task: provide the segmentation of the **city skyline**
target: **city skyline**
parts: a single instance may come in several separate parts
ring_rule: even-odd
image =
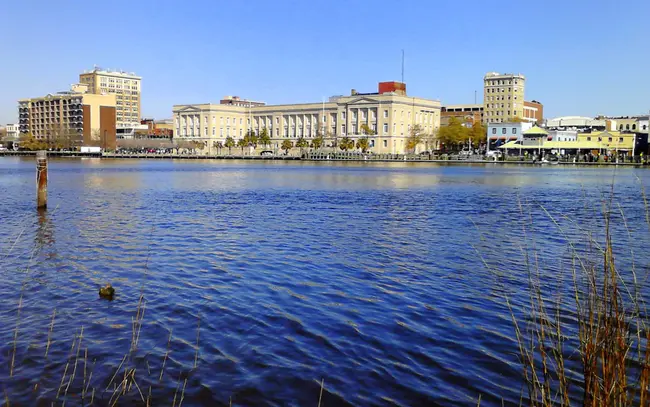
[[[443,105],[469,103],[483,102],[483,77],[487,72],[520,73],[526,76],[526,99],[543,102],[546,118],[568,115],[622,115],[647,114],[650,107],[646,96],[650,87],[642,69],[650,59],[643,45],[643,16],[650,14],[650,4],[631,0],[624,9],[606,1],[562,3],[553,0],[540,6],[517,3],[517,7],[491,7],[477,2],[461,11],[450,5],[413,1],[396,5],[387,1],[347,3],[337,1],[301,3],[291,1],[232,3],[225,4],[200,1],[181,7],[172,2],[110,3],[116,9],[129,11],[119,14],[119,23],[130,30],[111,30],[109,36],[102,27],[93,37],[92,27],[48,24],[52,20],[86,21],[83,13],[96,12],[98,5],[88,4],[82,8],[38,1],[37,5],[12,2],[6,5],[7,25],[0,37],[12,62],[1,67],[3,92],[0,101],[0,124],[13,123],[17,118],[17,100],[65,90],[83,71],[97,66],[134,72],[142,78],[142,116],[160,118],[171,118],[173,104],[216,103],[226,94],[273,104],[318,102],[333,95],[347,94],[352,87],[362,92],[372,92],[379,81],[401,80],[401,52],[406,50],[405,79],[411,96],[440,100]],[[70,39],[52,47],[43,39],[65,36]],[[28,17],[32,24],[28,30],[20,23]],[[84,33],[73,41],[69,37],[75,32]]]

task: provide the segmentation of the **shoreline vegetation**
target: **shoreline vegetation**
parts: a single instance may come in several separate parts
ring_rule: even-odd
[[[508,271],[489,264],[480,249],[474,248],[485,267],[492,272],[501,291],[513,324],[523,385],[520,405],[540,407],[581,405],[586,407],[607,406],[650,406],[650,322],[644,297],[650,270],[635,263],[633,251],[630,264],[621,268],[616,260],[622,253],[620,244],[623,237],[612,238],[615,222],[631,238],[630,225],[623,208],[614,198],[614,186],[609,195],[600,202],[600,210],[593,208],[596,216],[600,211],[600,231],[582,229],[578,240],[561,223],[563,215],[553,214],[540,203],[520,199],[518,211],[522,221],[522,241],[519,246],[527,273],[528,284],[523,313],[516,311],[512,301],[514,297],[507,287]],[[533,226],[532,206],[536,206],[542,216],[547,216],[566,243],[571,265],[567,272],[571,281],[564,281],[562,276],[551,277],[541,264],[538,252],[545,242],[536,242],[529,231]],[[645,192],[642,187],[641,193],[645,210],[641,227],[650,233],[650,213]]]

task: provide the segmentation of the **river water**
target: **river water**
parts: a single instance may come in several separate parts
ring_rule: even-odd
[[[339,163],[208,161],[50,160],[49,207],[44,214],[35,210],[35,162],[27,158],[1,158],[0,171],[0,390],[12,405],[84,404],[111,405],[115,384],[122,381],[127,366],[137,382],[117,405],[143,405],[151,390],[152,405],[171,405],[174,398],[186,405],[240,405],[317,406],[323,382],[322,405],[403,405],[477,405],[518,404],[523,386],[511,314],[503,298],[509,294],[517,317],[525,318],[528,282],[524,248],[535,247],[537,266],[549,282],[563,281],[568,271],[569,244],[591,230],[597,240],[602,234],[602,203],[612,198],[617,261],[645,270],[650,263],[643,191],[650,188],[648,170],[627,168],[536,167],[483,165],[463,166],[410,163]],[[109,281],[117,291],[114,301],[99,299],[98,288]],[[132,327],[139,309],[142,327]],[[137,348],[130,353],[134,336],[138,337]]]

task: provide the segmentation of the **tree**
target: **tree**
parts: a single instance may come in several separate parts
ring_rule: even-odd
[[[369,148],[369,144],[368,139],[364,137],[359,139],[356,144],[356,148],[361,150],[364,154]]]
[[[406,144],[406,149],[414,153],[417,146],[422,143],[424,139],[424,135],[422,127],[418,123],[411,128]]]
[[[517,116],[513,117],[510,121],[510,122],[514,123],[518,123],[526,121],[525,120]]]
[[[472,143],[476,145],[480,145],[486,143],[487,139],[487,130],[485,126],[481,122],[477,120],[473,124],[469,131],[469,137]]]
[[[237,146],[241,148],[242,154],[243,156],[244,148],[247,147],[249,145],[248,140],[247,140],[243,138],[237,141]]]
[[[297,147],[301,149],[301,153],[302,155],[303,148],[309,147],[309,142],[305,139],[302,137],[300,137],[297,141],[295,145]]]
[[[376,133],[375,131],[370,128],[367,124],[362,124],[360,127],[360,129],[363,135],[375,135]]]
[[[431,151],[436,149],[436,142],[437,138],[435,132],[430,132],[432,133],[427,133],[423,135],[423,141],[425,145],[425,150],[431,152]]]
[[[244,137],[244,141],[246,145],[251,147],[256,148],[259,141],[258,137],[253,129],[249,129]]]
[[[455,117],[451,117],[448,125],[440,128],[438,131],[437,137],[441,144],[441,148],[443,151],[454,150],[468,138],[468,129]]]
[[[235,142],[233,138],[230,136],[228,136],[225,141],[225,142],[224,146],[228,148],[229,148],[229,154],[232,154],[231,149],[235,146]]]
[[[346,151],[354,148],[354,144],[355,145],[353,140],[346,136],[342,138],[338,144],[339,144],[339,148],[344,151]]]
[[[322,135],[318,135],[317,137],[312,140],[311,147],[317,150],[321,148],[324,144],[324,138]]]
[[[35,138],[31,133],[25,133],[20,135],[19,142],[20,147],[31,151],[42,150],[47,149],[47,144],[44,142]]]
[[[221,154],[221,151],[224,146],[222,142],[220,141],[215,141],[212,146],[217,149],[218,153]]]
[[[260,133],[259,138],[259,143],[264,146],[269,146],[271,142],[270,135],[269,137],[268,131],[266,127],[264,127]]]
[[[281,145],[281,149],[284,150],[285,150],[285,155],[289,153],[287,152],[293,147],[293,143],[289,140],[284,140]]]

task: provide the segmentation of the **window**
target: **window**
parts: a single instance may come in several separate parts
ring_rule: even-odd
[[[342,120],[346,120],[346,113],[344,110],[341,114]]]
[[[354,111],[352,113],[352,118],[353,120],[357,120],[357,113],[358,112]]]
[[[361,113],[361,118],[362,120],[366,120],[366,112],[362,110]]]
[[[223,128],[222,126],[220,129],[220,137],[223,137],[224,133]]]
[[[502,134],[506,134],[507,133],[507,129],[505,128],[506,127],[502,128]]]
[[[598,137],[598,141],[601,142],[602,142],[602,137]]]
[[[383,125],[383,133],[386,134],[388,133],[388,125],[389,124],[385,123]]]
[[[630,129],[630,125],[628,123],[626,126],[626,130],[629,130]]]
[[[633,124],[632,126],[632,130],[636,130],[636,124]]]
[[[346,133],[346,125],[344,124],[342,125],[341,126],[341,132],[344,136]]]
[[[647,130],[647,125],[643,125],[643,130]]]
[[[492,134],[496,134],[497,130],[496,128],[492,128]]]
[[[352,126],[352,134],[357,134],[357,126],[358,125],[354,124]]]
[[[216,124],[216,116],[212,116],[212,124]]]
[[[387,140],[383,140],[383,146],[386,147],[387,147],[387,144],[388,146]]]
[[[608,139],[609,142],[612,142],[613,140],[612,136],[611,138],[610,136]]]
[[[512,128],[512,134],[517,134],[517,128]]]
[[[279,117],[276,117],[276,125],[279,125]]]
[[[242,125],[243,124],[243,120],[241,117],[240,120],[239,124]]]
[[[212,130],[212,136],[215,136],[216,134],[216,127],[213,127]]]
[[[229,125],[230,125],[230,120],[229,116],[226,120],[226,124]]]
[[[388,118],[388,110],[384,110],[383,116],[384,118]]]
[[[623,142],[624,141],[623,137],[620,137],[619,140],[619,142]]]

